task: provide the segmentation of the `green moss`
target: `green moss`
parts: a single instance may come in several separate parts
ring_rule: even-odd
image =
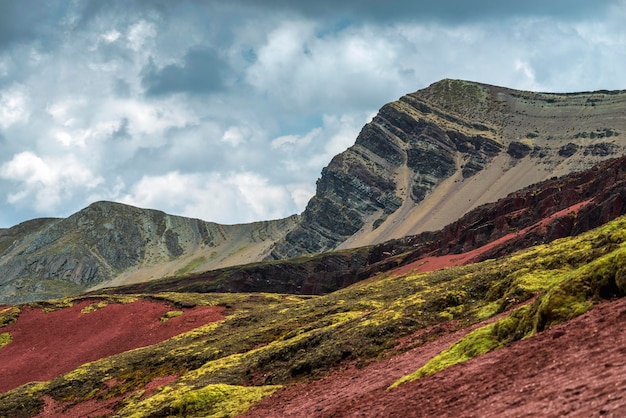
[[[282,386],[245,387],[220,384],[214,384],[200,389],[187,392],[175,401],[172,406],[175,412],[180,415],[187,416],[220,417],[234,417],[246,411],[255,403],[259,401],[264,397],[270,395]]]
[[[0,333],[0,348],[1,348],[7,345],[12,342],[12,336],[10,333],[6,332],[7,333]]]
[[[167,322],[169,319],[183,315],[183,311],[167,311],[160,319],[160,321],[165,322]]]
[[[476,309],[475,314],[474,314],[477,319],[481,320],[489,318],[497,314],[500,306],[500,301],[495,301],[487,304],[483,305]]]
[[[175,275],[182,275],[193,272],[193,271],[207,261],[206,257],[202,256],[196,258],[192,260],[186,265],[180,269],[175,272]]]
[[[106,307],[109,303],[105,300],[104,300],[89,305],[81,309],[81,313],[85,314],[89,313],[94,312],[99,309]]]
[[[51,312],[62,309],[72,307],[75,302],[75,298],[68,297],[70,298],[57,299],[55,300],[42,301],[29,303],[28,305],[34,308],[41,308],[42,312],[46,313]]]
[[[234,417],[247,411],[251,406],[265,397],[275,392],[281,386],[252,386],[248,387],[222,384],[213,384],[197,389],[193,389],[189,386],[181,385],[166,387],[151,398],[128,406],[119,412],[121,416],[140,417],[147,416],[161,409],[158,405],[167,404],[168,416],[203,417],[212,417],[219,418]]]
[[[0,328],[7,326],[16,322],[21,312],[21,309],[17,307],[8,307],[0,310]]]
[[[402,384],[434,373],[456,364],[470,359],[478,355],[483,354],[499,346],[498,338],[492,334],[493,324],[474,331],[458,342],[432,359],[422,367],[415,372],[405,376],[393,383],[388,389],[393,389]]]
[[[415,372],[403,377],[390,386],[390,390],[403,383],[418,379],[520,339],[529,337],[536,333],[585,313],[592,307],[595,300],[605,297],[622,296],[626,293],[617,283],[626,263],[626,248],[619,248],[591,262],[571,271],[564,269],[558,269],[550,272],[544,271],[524,272],[514,275],[512,287],[526,287],[536,291],[546,291],[530,306],[523,306],[513,311],[510,315],[471,333],[436,356]],[[492,310],[494,303],[484,306],[478,310],[482,315]]]

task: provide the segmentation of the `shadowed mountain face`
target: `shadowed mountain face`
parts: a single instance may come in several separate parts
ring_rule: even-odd
[[[280,220],[228,226],[105,202],[98,202],[66,219],[43,219],[30,221],[0,232],[0,303],[10,303],[68,295],[96,287],[131,284],[165,277],[196,273],[264,260],[278,260],[336,249],[357,248],[443,228],[485,203],[494,202],[512,192],[549,178],[587,169],[600,161],[623,154],[626,143],[626,93],[605,91],[569,94],[531,93],[458,80],[444,80],[382,107],[377,116],[363,128],[352,147],[333,158],[318,180],[316,195],[311,199],[302,215]],[[342,280],[328,286],[321,277],[308,291],[316,294],[346,283]]]

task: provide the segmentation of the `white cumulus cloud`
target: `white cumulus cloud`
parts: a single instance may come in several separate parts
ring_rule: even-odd
[[[27,199],[33,199],[34,208],[41,213],[56,211],[63,203],[64,199],[71,199],[75,193],[93,189],[103,182],[103,178],[95,174],[87,167],[71,155],[67,157],[43,159],[31,152],[23,152],[16,155],[9,161],[0,167],[0,178],[13,181],[19,185],[18,190],[9,194],[7,200],[11,204],[20,203]]]
[[[27,121],[29,116],[28,101],[28,97],[25,86],[18,84],[14,84],[5,90],[0,92],[0,126],[5,129],[16,123]]]
[[[182,173],[176,171],[156,176],[145,176],[132,186],[130,192],[118,200],[128,204],[142,207],[159,208],[167,212],[227,224],[256,221],[263,219],[272,219],[284,217],[285,207],[293,208],[294,204],[291,192],[285,186],[269,184],[268,180],[254,173],[247,172],[237,173]]]

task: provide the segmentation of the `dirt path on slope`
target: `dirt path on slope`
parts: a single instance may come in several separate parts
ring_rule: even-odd
[[[506,348],[492,352],[417,381],[405,384],[392,391],[384,390],[398,375],[417,369],[434,353],[448,345],[451,335],[393,358],[360,370],[352,369],[336,373],[320,381],[289,387],[262,401],[245,416],[290,417],[521,417],[527,416],[558,417],[626,417],[626,297],[612,302],[604,302],[582,316]]]
[[[45,313],[40,309],[24,308],[16,323],[0,328],[0,332],[11,334],[13,341],[0,349],[0,392],[4,392],[31,381],[47,381],[61,374],[68,372],[85,363],[133,349],[158,343],[179,334],[208,323],[223,319],[222,312],[224,308],[211,306],[198,306],[191,309],[178,309],[167,303],[139,299],[129,304],[111,304],[88,313],[81,313],[82,309],[97,302],[97,300],[82,301],[71,307]],[[171,318],[165,322],[160,320],[168,311],[183,311],[182,315]]]

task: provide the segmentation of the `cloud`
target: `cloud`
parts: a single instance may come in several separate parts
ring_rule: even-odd
[[[306,0],[267,0],[262,3],[262,8],[272,8],[278,11],[290,10],[295,13],[312,18],[320,19],[338,16],[343,19],[350,18],[357,20],[380,21],[385,22],[390,20],[415,21],[433,21],[456,23],[472,21],[482,21],[486,18],[499,18],[513,15],[522,16],[553,16],[561,18],[575,19],[586,18],[593,15],[601,15],[610,6],[620,2],[613,0],[599,0],[592,2],[576,2],[574,6],[571,0],[528,0],[519,2],[507,2],[499,0],[477,0],[470,2],[463,0],[417,1],[409,0],[393,0],[382,2],[375,0],[348,0],[339,2],[331,0],[310,1]],[[261,7],[259,2],[251,0],[233,0],[233,2],[251,7]]]
[[[299,190],[288,190],[285,186],[269,184],[268,180],[254,173],[247,172],[237,173],[182,173],[176,171],[157,176],[145,176],[132,187],[130,192],[118,200],[125,203],[142,207],[156,208],[190,217],[203,219],[225,224],[280,218],[284,216],[285,208],[294,208],[294,197],[299,198]]]
[[[5,90],[0,92],[0,127],[6,129],[15,123],[22,122],[26,122],[29,116],[29,112],[27,103],[28,97],[25,87],[19,84],[15,84]]]
[[[159,69],[152,61],[144,70],[142,83],[148,95],[162,95],[172,93],[184,92],[195,94],[217,92],[224,88],[225,77],[228,67],[215,51],[207,49],[194,49],[187,52],[183,58],[181,64],[171,64]]]
[[[624,88],[626,56],[626,1],[573,2],[569,0],[510,2],[491,0],[438,2],[351,0],[341,2],[268,0],[196,1],[131,0],[122,2],[24,0],[0,3],[0,193],[11,200],[0,202],[1,228],[37,215],[58,216],[77,211],[94,199],[124,200],[148,207],[229,223],[285,216],[302,211],[315,189],[315,181],[333,156],[353,144],[361,128],[382,105],[446,77],[466,79],[528,90],[569,91]]]
[[[135,51],[140,51],[144,46],[149,39],[155,37],[157,33],[154,24],[141,20],[130,27],[128,32],[127,39],[129,48]],[[110,30],[107,34],[111,34]],[[113,36],[117,39],[115,35]]]
[[[43,3],[33,0],[16,1],[6,1],[0,2],[0,51],[14,44],[35,40],[40,40],[44,43],[53,42],[52,38],[56,30],[56,26],[60,24],[60,18],[66,14],[70,6],[63,1],[47,1]]]
[[[8,162],[0,166],[0,178],[13,181],[19,184],[18,191],[9,194],[7,200],[11,204],[19,204],[33,197],[33,205],[36,210],[42,213],[54,211],[63,204],[63,200],[72,198],[74,194],[94,188],[104,181],[101,177],[92,173],[90,169],[72,156],[64,158],[52,158],[44,159],[30,152],[23,152],[16,155]]]
[[[323,112],[335,112],[360,103],[363,109],[381,105],[380,97],[395,93],[405,77],[398,63],[400,49],[392,33],[372,27],[359,27],[323,36],[318,35],[317,27],[311,22],[294,20],[284,22],[268,34],[267,41],[256,50],[257,59],[246,71],[246,81],[263,94],[280,104],[288,111]]]

